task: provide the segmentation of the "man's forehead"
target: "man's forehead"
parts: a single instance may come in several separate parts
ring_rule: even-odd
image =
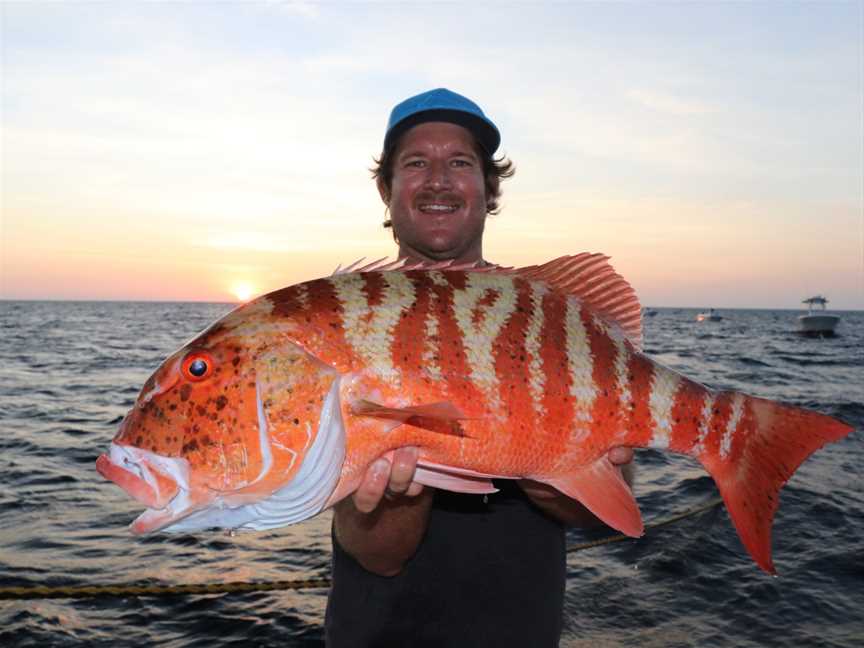
[[[447,122],[424,122],[413,127],[402,135],[396,145],[395,155],[403,155],[412,149],[441,148],[452,152],[459,148],[459,152],[478,155],[479,147],[475,137],[469,130],[461,126]]]

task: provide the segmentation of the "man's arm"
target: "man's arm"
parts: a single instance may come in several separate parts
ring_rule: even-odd
[[[391,576],[400,572],[406,561],[414,555],[426,531],[434,491],[413,481],[418,453],[417,448],[401,448],[394,453],[392,464],[383,458],[372,464],[357,491],[334,507],[334,528],[338,543],[367,570],[382,576]],[[580,503],[562,494],[551,486],[529,480],[520,480],[519,484],[530,498],[543,512],[568,525],[590,528],[603,523]],[[609,451],[609,460],[619,466],[627,483],[632,485],[633,465],[633,450],[619,447]]]
[[[358,490],[351,496],[338,503],[334,508],[334,528],[337,542],[367,570],[382,576],[391,576],[399,573],[407,560],[415,553],[426,530],[434,492],[413,481],[418,453],[417,448],[401,448],[394,453],[392,466],[386,459],[379,459],[370,466]]]

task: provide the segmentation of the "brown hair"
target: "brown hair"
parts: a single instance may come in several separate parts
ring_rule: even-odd
[[[500,212],[499,200],[502,193],[500,185],[501,180],[512,177],[516,171],[514,163],[503,155],[496,158],[486,152],[473,137],[475,149],[482,162],[483,167],[487,214],[494,215]],[[374,180],[382,182],[388,195],[391,193],[394,157],[394,153],[398,146],[398,138],[392,145],[383,151],[379,158],[373,158],[374,164],[370,171]],[[384,222],[384,227],[390,227],[391,223],[389,219]]]

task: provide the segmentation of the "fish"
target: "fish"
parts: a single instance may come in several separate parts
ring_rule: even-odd
[[[377,262],[273,291],[237,307],[169,356],[148,379],[105,453],[97,458],[96,469],[147,508],[131,525],[132,533],[193,532],[206,529],[257,530],[276,528],[309,519],[355,492],[371,463],[405,445],[420,449],[415,481],[432,487],[467,493],[494,493],[493,479],[530,479],[547,484],[582,503],[603,522],[629,536],[640,537],[644,528],[635,496],[607,455],[612,447],[652,448],[694,457],[714,479],[745,549],[764,572],[776,573],[771,554],[771,530],[781,488],[811,453],[850,434],[852,427],[824,414],[738,392],[709,388],[658,363],[642,351],[641,306],[634,290],[601,253],[582,253],[523,268],[451,263]]]

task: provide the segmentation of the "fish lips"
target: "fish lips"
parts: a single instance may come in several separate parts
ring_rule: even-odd
[[[163,509],[172,501],[184,485],[183,473],[188,471],[185,460],[165,457],[136,448],[112,443],[109,452],[99,456],[96,462],[96,469],[101,475],[119,486],[132,497],[151,509]]]

